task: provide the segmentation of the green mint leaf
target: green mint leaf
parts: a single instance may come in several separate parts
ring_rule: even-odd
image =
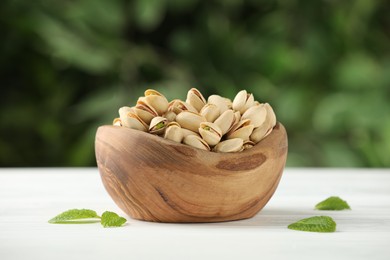
[[[338,197],[332,196],[323,201],[322,201],[315,206],[315,209],[320,210],[339,210],[350,209],[350,207],[347,202]]]
[[[298,221],[288,226],[289,229],[301,231],[316,232],[334,232],[336,229],[336,224],[334,220],[330,217],[326,216],[313,216],[315,217],[306,218]]]
[[[64,212],[49,220],[48,222],[54,224],[76,224],[91,223],[95,223],[100,221],[100,218],[95,211],[87,209],[72,209]]]
[[[107,211],[106,211],[102,214],[101,223],[103,226],[104,227],[119,227],[123,225],[127,220],[125,218],[121,217],[117,214],[113,212]]]

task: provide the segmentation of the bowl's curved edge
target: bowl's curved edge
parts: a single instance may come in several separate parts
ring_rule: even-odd
[[[157,216],[133,196],[129,191],[127,186],[116,174],[122,166],[111,163],[107,163],[107,153],[101,153],[102,149],[107,151],[109,140],[102,142],[102,133],[107,126],[99,127],[96,134],[95,145],[95,150],[96,158],[101,178],[105,188],[118,206],[131,217],[136,219],[157,222],[183,222],[187,223],[202,222],[216,222],[229,221],[250,218],[257,214],[267,203],[274,193],[280,181],[287,157],[287,134],[283,125],[278,123],[277,127],[281,130],[280,134],[286,137],[280,140],[278,152],[279,168],[275,169],[276,173],[274,181],[264,196],[255,199],[249,203],[245,209],[235,214],[221,216],[203,217],[192,215],[176,215],[167,217],[161,216]],[[187,154],[191,156],[197,153],[205,154],[209,156],[211,152],[204,151],[181,144],[173,143],[160,137],[152,136],[159,140],[173,146],[178,147]],[[272,139],[272,133],[261,142],[266,145],[268,141]],[[227,157],[232,156],[229,153]],[[149,135],[151,134],[139,133]],[[242,154],[246,152],[245,150]]]

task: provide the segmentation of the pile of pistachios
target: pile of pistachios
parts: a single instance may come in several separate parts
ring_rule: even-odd
[[[175,99],[169,102],[165,96],[155,90],[149,89],[145,91],[144,96],[139,98],[135,106],[131,107],[124,106],[119,109],[119,118],[114,118],[113,125],[125,127],[151,133],[176,142],[181,143],[205,150],[217,152],[239,152],[252,147],[270,134],[276,123],[276,117],[272,108],[268,103],[260,103],[254,100],[254,96],[245,90],[239,91],[232,102],[229,98],[222,97],[218,95],[212,95],[206,100],[199,90],[192,88],[188,92],[186,101]]]

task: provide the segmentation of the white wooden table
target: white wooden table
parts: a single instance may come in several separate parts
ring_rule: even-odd
[[[128,219],[128,224],[120,228],[102,228],[100,224],[70,225],[50,225],[46,221],[61,212],[73,208],[92,208],[100,214],[107,209],[125,215],[113,202],[104,189],[97,169],[93,168],[82,169],[78,168],[61,169],[57,168],[45,169],[0,169],[0,260],[37,259],[94,259],[243,259],[332,259],[390,259],[390,170],[350,169],[286,169],[281,182],[274,196],[264,209],[252,219],[232,222],[204,224],[173,224],[151,223]],[[295,231],[287,229],[287,225],[299,219],[317,215],[330,215],[337,223],[337,233],[316,233]],[[314,204],[332,195],[336,195],[348,201],[353,210],[337,212],[313,210]]]

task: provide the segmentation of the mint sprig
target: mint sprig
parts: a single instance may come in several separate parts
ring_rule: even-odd
[[[101,217],[94,211],[89,209],[72,209],[61,213],[48,221],[49,223],[54,224],[80,224],[95,223],[100,222],[103,227],[119,227],[126,223],[126,219],[113,212],[105,211]]]
[[[331,217],[327,216],[316,216],[308,218],[302,219],[296,222],[289,225],[288,228],[294,230],[312,232],[335,232],[336,228],[336,223]]]
[[[315,207],[315,209],[320,210],[338,210],[351,209],[347,202],[341,199],[340,197],[332,196],[323,201],[319,202]]]
[[[119,227],[123,225],[127,220],[125,218],[121,217],[117,214],[113,212],[107,211],[103,213],[101,219],[101,223],[103,226],[104,227]]]

